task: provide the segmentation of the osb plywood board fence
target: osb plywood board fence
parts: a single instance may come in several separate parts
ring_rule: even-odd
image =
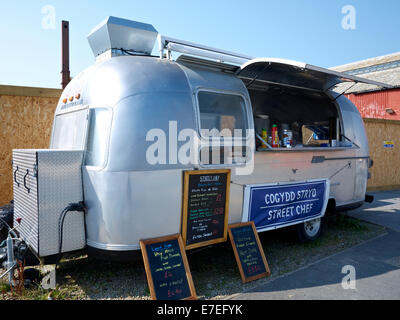
[[[12,149],[19,148],[48,148],[50,139],[51,129],[54,113],[61,91],[57,89],[5,86],[0,86],[0,191],[0,205],[3,205],[12,200],[12,172],[11,167]]]
[[[372,176],[368,183],[368,190],[376,190],[395,189],[400,188],[400,121],[377,119],[364,119],[365,126],[368,138],[370,151],[370,155],[374,162],[373,166],[370,170]]]

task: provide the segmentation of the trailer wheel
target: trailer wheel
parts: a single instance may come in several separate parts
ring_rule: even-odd
[[[297,225],[297,233],[300,241],[303,242],[308,242],[316,240],[321,234],[322,231],[323,221],[321,218],[316,218],[318,219],[311,220]]]

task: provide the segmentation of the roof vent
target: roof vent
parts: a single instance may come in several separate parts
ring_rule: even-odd
[[[88,36],[88,40],[94,55],[96,59],[105,52],[110,52],[111,56],[115,55],[132,54],[143,54],[150,55],[154,46],[158,33],[156,29],[152,25],[110,16],[92,30]]]

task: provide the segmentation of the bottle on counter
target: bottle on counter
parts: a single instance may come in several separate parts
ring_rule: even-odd
[[[272,125],[272,141],[271,145],[273,148],[277,148],[279,147],[279,143],[278,128],[276,124]]]
[[[283,147],[286,148],[291,148],[292,146],[292,132],[290,130],[284,129],[283,134],[283,140],[282,138],[283,143]]]
[[[293,135],[293,131],[292,130],[288,130],[288,132],[287,130],[288,137],[289,146],[287,147],[294,147]]]
[[[285,149],[287,146],[288,139],[287,130],[285,129],[283,130],[282,139],[282,144]]]
[[[264,127],[261,132],[261,136],[264,141],[267,142],[268,138],[267,131]],[[262,148],[267,148],[267,145],[263,142],[261,141]]]

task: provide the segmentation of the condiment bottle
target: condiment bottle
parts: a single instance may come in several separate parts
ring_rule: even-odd
[[[278,130],[277,125],[273,124],[275,125],[272,125],[272,145],[270,145],[274,148],[278,148],[279,146],[279,141]]]
[[[261,134],[262,139],[267,142],[268,138],[267,132],[265,128],[263,128]],[[267,148],[267,145],[262,141],[261,140],[262,144],[262,148]]]

